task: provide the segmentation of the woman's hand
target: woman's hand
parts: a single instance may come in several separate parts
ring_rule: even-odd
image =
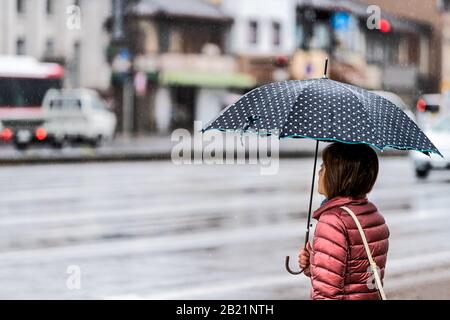
[[[300,268],[304,269],[304,274],[309,277],[310,275],[309,269],[310,265],[310,253],[312,252],[312,248],[311,247],[310,242],[307,242],[306,248],[301,248],[298,258],[298,261]]]

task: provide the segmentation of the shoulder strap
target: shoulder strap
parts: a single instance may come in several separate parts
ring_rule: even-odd
[[[362,239],[363,243],[370,265],[372,271],[374,275],[377,287],[378,290],[382,300],[387,300],[386,296],[383,289],[379,273],[378,272],[378,268],[373,258],[363,229],[358,219],[352,210],[345,206],[340,207],[343,209],[352,217],[356,224]]]

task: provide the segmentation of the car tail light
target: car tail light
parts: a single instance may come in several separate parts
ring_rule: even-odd
[[[43,128],[38,128],[35,133],[36,138],[40,141],[44,140],[47,136],[47,131]]]
[[[8,128],[4,128],[1,132],[0,135],[1,139],[5,141],[7,141],[11,139],[13,135],[13,134],[12,130]]]
[[[417,102],[416,106],[418,111],[421,112],[425,112],[426,110],[426,106],[427,106],[425,101],[423,100],[425,99],[419,99]]]

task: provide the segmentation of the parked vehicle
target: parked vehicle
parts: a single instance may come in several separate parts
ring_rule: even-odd
[[[419,97],[416,104],[416,114],[420,127],[425,130],[433,125],[437,121],[442,117],[448,115],[448,109],[445,104],[443,95],[437,93],[435,94],[425,94]]]
[[[47,133],[49,140],[53,146],[59,148],[67,144],[78,142],[86,142],[95,147],[100,145],[104,141],[113,139],[115,132],[117,120],[113,112],[109,110],[106,103],[100,97],[96,91],[85,89],[67,89],[63,90],[49,90],[44,98],[43,105],[44,127]]]
[[[26,149],[31,143],[44,142],[47,138],[43,123],[42,111],[41,107],[43,99],[47,91],[52,88],[61,88],[64,70],[60,65],[53,63],[42,63],[32,57],[22,56],[0,56],[0,139],[4,142],[13,142],[18,149]]]
[[[426,178],[429,174],[431,170],[435,170],[450,169],[450,116],[446,115],[438,120],[425,131],[426,134],[443,155],[444,159],[434,154],[429,157],[419,152],[410,152],[410,156],[414,162],[416,176],[419,178]]]

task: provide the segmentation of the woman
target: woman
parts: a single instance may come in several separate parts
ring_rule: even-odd
[[[374,204],[368,201],[367,195],[371,190],[376,180],[378,172],[378,159],[376,153],[371,147],[361,144],[354,144],[332,143],[325,148],[322,155],[323,161],[319,174],[319,183],[318,192],[326,197],[321,206],[313,213],[313,218],[318,220],[315,230],[312,247],[309,242],[306,248],[301,250],[299,256],[299,265],[305,269],[304,274],[311,278],[312,288],[311,293],[312,299],[335,299],[366,300],[379,299],[379,294],[373,283],[373,276],[370,270],[368,258],[364,248],[361,236],[352,217],[341,207],[345,206],[353,211],[361,224],[367,239],[371,253],[379,269],[383,280],[387,258],[389,230],[382,215],[378,211]]]

